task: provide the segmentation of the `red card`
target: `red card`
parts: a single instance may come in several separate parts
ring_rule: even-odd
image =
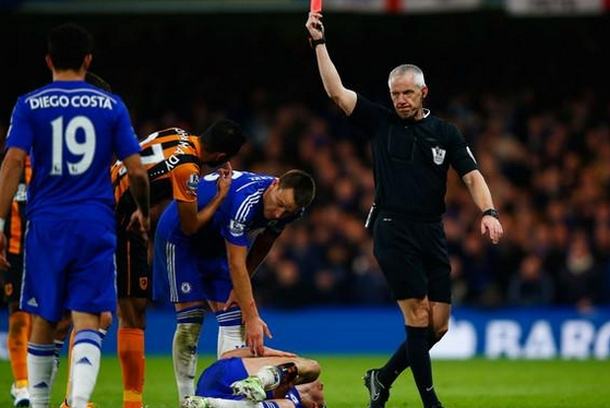
[[[318,13],[322,11],[322,0],[311,0],[310,5],[310,12],[316,12]]]

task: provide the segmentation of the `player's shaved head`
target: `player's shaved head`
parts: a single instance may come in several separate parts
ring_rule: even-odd
[[[315,196],[315,183],[311,175],[301,170],[290,170],[281,176],[279,180],[279,189],[294,189],[294,198],[295,202],[299,208],[307,208],[313,200]]]
[[[56,27],[49,32],[48,37],[48,53],[53,63],[54,68],[58,70],[80,70],[87,55],[92,54],[93,48],[93,38],[85,29],[76,24],[68,23]]]

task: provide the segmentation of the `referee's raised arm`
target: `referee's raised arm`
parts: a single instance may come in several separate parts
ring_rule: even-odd
[[[331,99],[343,110],[346,115],[350,116],[356,106],[357,98],[357,94],[353,91],[344,87],[338,72],[331,59],[325,44],[325,36],[324,27],[321,21],[323,14],[311,12],[306,23],[306,27],[309,33],[311,46],[315,51],[321,78],[326,92]]]

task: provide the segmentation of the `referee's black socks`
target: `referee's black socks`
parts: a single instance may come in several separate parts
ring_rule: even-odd
[[[387,388],[389,388],[401,373],[410,366],[410,361],[407,349],[407,339],[400,344],[400,345],[388,361],[379,371],[379,381]],[[428,328],[427,339],[428,337],[428,348],[431,349],[439,340],[432,328]],[[407,326],[405,326],[405,330],[407,330]]]
[[[420,396],[425,407],[430,407],[439,403],[433,387],[431,364],[429,352],[428,327],[418,327],[406,326],[407,336],[407,343],[406,347],[411,368]]]

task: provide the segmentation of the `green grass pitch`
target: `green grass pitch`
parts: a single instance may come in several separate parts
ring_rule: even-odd
[[[446,408],[597,408],[610,407],[610,361],[533,361],[481,360],[477,359],[465,361],[434,361],[435,386]],[[313,356],[322,364],[327,403],[330,408],[365,408],[367,400],[361,377],[367,368],[378,366],[384,362],[384,356]],[[177,407],[177,400],[170,357],[148,357],[146,370],[145,405],[151,408]],[[120,369],[116,358],[105,356],[93,400],[99,408],[121,408],[121,380]],[[421,407],[410,372],[405,372],[393,387],[388,407]],[[9,363],[0,361],[0,407],[11,407],[9,389],[12,379]],[[54,391],[52,407],[58,407],[62,397],[65,381],[65,360],[62,365]],[[200,371],[211,361],[211,357],[201,359],[199,365]]]

